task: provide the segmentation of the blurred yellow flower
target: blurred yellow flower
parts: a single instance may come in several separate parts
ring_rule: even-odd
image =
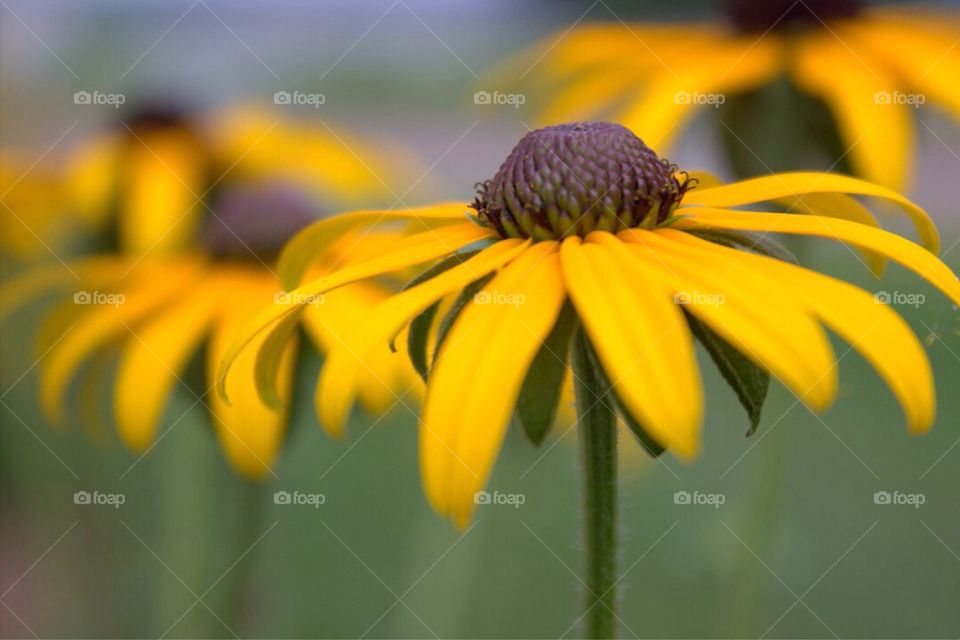
[[[734,0],[728,3],[729,26],[706,23],[657,24],[612,22],[584,25],[547,37],[510,62],[503,78],[522,76],[545,94],[544,124],[594,117],[601,113],[621,123],[658,148],[668,148],[694,114],[725,103],[728,97],[766,85],[785,74],[804,93],[823,100],[830,108],[853,171],[869,180],[896,190],[905,188],[914,159],[914,111],[923,104],[939,106],[960,122],[960,46],[960,15],[956,11],[902,6],[861,7],[856,0],[760,1]]]
[[[114,416],[122,441],[136,452],[147,451],[155,439],[169,396],[177,388],[190,361],[206,343],[207,389],[191,390],[197,403],[207,405],[228,460],[243,474],[257,478],[269,472],[276,460],[285,433],[297,347],[294,340],[276,355],[281,376],[276,397],[262,402],[250,383],[255,358],[242,359],[237,365],[250,375],[233,377],[227,385],[236,401],[229,405],[211,393],[218,363],[235,332],[278,296],[279,284],[270,265],[286,239],[333,207],[392,198],[381,177],[398,177],[385,166],[384,153],[351,135],[243,109],[215,113],[197,120],[169,110],[145,111],[125,122],[123,129],[81,142],[58,181],[76,214],[116,231],[117,252],[28,269],[3,285],[4,315],[54,291],[70,293],[49,315],[39,330],[41,403],[48,420],[61,425],[69,414],[66,398],[72,380],[81,378],[81,400],[88,403],[105,370],[101,365],[119,351],[119,367],[115,387]],[[324,353],[339,343],[339,335],[363,317],[363,311],[390,295],[389,283],[367,281],[309,301],[302,325],[311,342]],[[416,402],[422,385],[405,358],[370,358],[360,393],[365,406],[377,413],[385,412],[406,392]],[[344,235],[314,266],[319,274],[387,249],[404,236],[402,230],[367,235],[360,250],[351,248],[356,239]]]
[[[581,351],[592,352],[624,420],[642,437],[687,459],[700,451],[703,396],[691,333],[704,326],[756,367],[771,373],[814,410],[824,412],[837,396],[837,361],[823,327],[831,328],[871,363],[901,403],[910,432],[925,432],[934,421],[935,403],[931,368],[923,348],[898,313],[855,286],[764,254],[762,241],[740,232],[800,234],[830,238],[904,265],[960,303],[960,281],[935,255],[939,248],[938,233],[923,210],[893,191],[851,177],[808,173],[783,174],[698,189],[624,127],[603,122],[552,126],[532,132],[520,142],[473,204],[444,204],[401,212],[353,212],[318,222],[297,235],[282,253],[278,269],[287,287],[300,283],[307,267],[340,235],[389,221],[445,222],[398,242],[388,250],[292,289],[289,298],[263,310],[228,349],[218,379],[222,398],[234,398],[228,384],[253,354],[258,393],[269,398],[278,382],[278,359],[311,298],[351,284],[443,258],[412,286],[382,301],[330,351],[317,388],[317,406],[323,426],[333,435],[341,434],[367,361],[408,325],[411,337],[435,322],[437,303],[455,298],[436,330],[439,350],[430,367],[420,429],[421,472],[431,505],[463,528],[474,509],[474,494],[484,486],[513,413],[527,412],[550,425],[560,398],[571,335],[581,335]],[[876,197],[894,202],[914,221],[924,247],[866,223],[846,219],[851,200],[847,194]],[[808,195],[820,196],[805,215],[734,210],[729,208]]]

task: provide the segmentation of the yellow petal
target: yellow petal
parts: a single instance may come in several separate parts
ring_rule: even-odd
[[[450,516],[460,529],[466,527],[474,507],[474,496],[486,483],[510,420],[520,390],[531,362],[554,325],[564,301],[565,296],[556,243],[542,242],[527,248],[526,243],[516,246],[526,250],[492,279],[479,295],[486,295],[490,303],[472,302],[465,307],[447,336],[431,375],[420,424],[420,457],[424,488],[430,502],[440,513]]]
[[[316,399],[317,411],[324,429],[333,436],[340,436],[357,392],[357,377],[359,372],[368,367],[366,355],[377,349],[388,350],[388,343],[411,318],[444,296],[488,274],[521,253],[530,241],[501,240],[462,263],[422,283],[393,296],[368,312],[367,320],[358,325],[333,348],[326,359],[317,388]]]
[[[898,84],[892,74],[866,49],[851,50],[841,29],[840,35],[832,31],[826,31],[801,39],[795,52],[793,73],[797,83],[804,90],[820,97],[831,107],[851,163],[859,174],[872,181],[898,191],[905,187],[914,152],[913,130],[908,106],[891,101],[887,102],[878,97],[893,92]]]
[[[278,263],[278,273],[284,287],[289,289],[296,286],[309,266],[320,257],[347,231],[359,227],[368,227],[380,222],[417,220],[428,221],[440,220],[453,222],[465,220],[468,209],[465,203],[445,203],[426,207],[395,211],[383,210],[356,211],[332,216],[311,225],[301,231],[289,241],[281,253]]]
[[[167,270],[163,279],[157,279],[149,284],[141,284],[137,289],[118,294],[97,294],[112,297],[93,298],[93,292],[84,304],[90,304],[90,310],[51,351],[41,365],[40,386],[41,405],[46,417],[54,424],[62,423],[65,416],[63,400],[68,385],[77,368],[98,349],[103,347],[118,338],[132,338],[129,334],[139,320],[175,296],[183,287],[196,268],[196,263],[174,264]]]
[[[742,91],[766,82],[780,71],[782,65],[780,43],[774,39],[734,38],[700,45],[693,43],[684,50],[675,52],[650,75],[649,83],[641,89],[640,96],[635,103],[616,119],[629,128],[654,148],[667,148],[684,124],[699,109],[716,107],[726,94]]]
[[[801,196],[793,196],[777,199],[791,211],[811,215],[818,215],[843,219],[873,227],[880,228],[880,224],[870,211],[855,199],[842,193],[811,193]],[[878,277],[882,276],[887,261],[883,256],[865,250],[864,257],[870,270]]]
[[[747,254],[701,240],[683,232],[664,230],[663,235],[694,250],[723,257],[724,261],[737,263],[780,282],[785,290],[798,297],[800,303],[848,342],[876,369],[896,396],[905,412],[909,429],[913,432],[927,431],[933,423],[936,406],[932,371],[925,351],[905,321],[886,304],[882,304],[875,296],[845,282],[793,265],[763,256]],[[765,301],[766,312],[781,323],[783,318],[781,309]],[[796,339],[798,346],[806,348],[801,339]]]
[[[571,299],[610,381],[622,402],[656,441],[685,458],[693,458],[700,449],[703,399],[691,335],[687,324],[666,286],[656,272],[629,252],[621,241],[607,233],[597,232],[590,235],[585,245],[575,236],[563,241],[561,252],[564,279]]]
[[[960,88],[955,80],[960,74],[960,49],[957,44],[960,31],[956,21],[956,13],[950,14],[954,23],[950,25],[944,16],[910,16],[900,11],[899,15],[875,16],[868,20],[854,21],[845,26],[844,35],[848,36],[853,46],[870,51],[872,57],[883,62],[884,66],[896,71],[903,84],[887,89],[891,96],[898,92],[901,100],[912,100],[910,106],[916,107],[937,104],[944,106],[954,118],[960,119]]]
[[[237,471],[251,479],[259,479],[272,472],[284,440],[292,391],[297,339],[294,335],[288,340],[277,368],[277,392],[281,405],[279,410],[272,409],[259,398],[253,384],[257,347],[263,336],[254,339],[254,348],[240,355],[236,360],[227,380],[223,381],[233,401],[229,404],[216,394],[207,394],[205,399],[211,411],[217,434],[228,460]],[[248,295],[225,307],[212,335],[208,351],[207,367],[208,377],[219,375],[217,368],[227,348],[235,338],[237,331],[244,327],[262,306],[270,300],[271,295],[262,283],[245,287],[241,286],[236,288]],[[220,381],[208,380],[211,388]]]
[[[960,304],[960,282],[947,266],[932,253],[902,237],[885,231],[839,219],[816,216],[801,216],[779,213],[743,212],[719,209],[691,207],[677,211],[689,216],[674,224],[677,229],[715,228],[819,236],[836,240],[883,255],[913,271],[939,289],[956,304]]]
[[[808,312],[787,294],[781,282],[746,267],[745,263],[686,246],[677,240],[689,234],[663,230],[655,232],[628,231],[621,234],[649,264],[657,268],[678,302],[715,332],[757,364],[773,374],[802,400],[817,411],[825,411],[835,399],[837,384],[834,355],[826,335]]]
[[[317,297],[330,291],[353,282],[373,277],[432,260],[454,252],[460,248],[490,236],[490,232],[471,223],[431,230],[411,236],[397,243],[395,249],[367,262],[353,265],[325,276],[285,294],[278,294],[277,302],[265,308],[252,319],[248,326],[238,333],[236,340],[225,353],[217,380],[223,380],[234,359],[264,332],[269,332],[261,344],[271,350],[277,342],[285,342],[293,332],[305,306],[316,301]],[[227,400],[226,391],[222,384],[218,386],[218,392]],[[263,389],[264,397],[270,397],[270,392]],[[271,375],[262,375],[261,378],[270,379]]]
[[[337,347],[351,331],[368,317],[372,309],[391,295],[390,290],[376,282],[359,282],[338,289],[325,295],[322,304],[309,305],[302,318],[303,328],[321,353],[327,353]],[[405,393],[404,399],[419,401],[423,392],[422,380],[414,372],[406,355],[404,340],[397,340],[398,353],[393,353],[388,349],[375,349],[364,357],[366,365],[357,372],[356,386],[358,399],[366,411],[373,415],[381,415],[397,402],[397,397]]]
[[[125,270],[127,261],[113,256],[99,256],[70,262],[65,266],[59,263],[42,265],[28,269],[4,281],[0,287],[0,321],[5,321],[9,315],[45,296],[72,288],[74,292],[79,292],[102,289],[115,282],[118,276]]]
[[[834,174],[807,172],[791,172],[751,179],[712,188],[691,190],[684,196],[683,205],[702,205],[710,207],[729,207],[793,197],[801,198],[818,193],[840,193],[876,197],[889,200],[901,206],[913,222],[923,245],[936,254],[940,249],[939,235],[935,226],[924,210],[895,191],[851,177]],[[841,215],[845,210],[838,207],[834,217],[845,217],[849,219],[849,215]]]
[[[171,391],[175,386],[183,369],[195,353],[200,342],[213,320],[214,314],[225,297],[223,287],[229,283],[217,277],[197,284],[170,308],[136,328],[123,347],[117,376],[114,412],[120,437],[134,451],[143,451],[151,444]]]
[[[130,141],[130,151],[125,155],[123,168],[125,179],[120,206],[119,229],[121,248],[135,255],[164,254],[190,247],[196,235],[200,219],[201,197],[206,189],[207,170],[204,153],[190,132],[165,131],[161,134],[145,136]]]

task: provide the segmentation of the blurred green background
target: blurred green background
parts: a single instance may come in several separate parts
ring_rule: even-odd
[[[0,632],[6,637],[577,637],[581,602],[576,438],[554,436],[539,450],[512,431],[488,490],[525,496],[523,506],[481,505],[471,528],[462,535],[428,509],[419,487],[414,413],[402,407],[378,422],[357,412],[344,442],[330,441],[318,429],[310,401],[319,359],[304,364],[291,433],[275,478],[259,487],[243,482],[228,469],[207,423],[205,409],[183,392],[170,403],[156,448],[140,459],[123,449],[109,429],[93,439],[78,425],[60,433],[44,423],[36,408],[36,370],[28,345],[40,312],[31,308],[3,327],[0,474]],[[896,266],[878,283],[846,249],[805,245],[803,259],[872,290],[924,294],[923,305],[898,307],[928,348],[939,396],[937,427],[926,437],[908,437],[893,397],[863,360],[839,340],[841,395],[833,411],[818,419],[775,385],[758,434],[745,439],[746,416],[707,359],[701,358],[708,398],[704,455],[692,465],[646,459],[628,432],[622,435],[622,635],[626,637],[846,637],[935,638],[960,636],[960,336],[956,312],[942,296]],[[201,107],[241,100],[270,105],[274,90],[317,90],[328,96],[321,110],[298,113],[412,147],[429,170],[418,194],[425,198],[471,198],[473,183],[488,178],[535,117],[530,109],[476,107],[471,100],[483,71],[505,54],[576,21],[709,16],[709,3],[465,2],[105,2],[65,3],[3,0],[0,133],[4,144],[31,145],[41,154],[68,128],[63,146],[116,117],[111,107],[75,108],[71,95],[88,88],[114,89],[133,95],[177,95]],[[913,196],[940,224],[948,265],[960,269],[956,175],[960,175],[960,134],[935,112],[920,111],[920,166]],[[715,133],[698,121],[670,159],[726,174]],[[74,504],[76,491],[123,494],[122,506]],[[321,506],[275,504],[276,491],[323,495]],[[877,491],[923,495],[922,506],[875,504]],[[721,506],[675,504],[677,491],[723,495]]]

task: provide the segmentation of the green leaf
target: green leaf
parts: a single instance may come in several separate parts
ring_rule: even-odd
[[[493,278],[494,274],[490,274],[471,283],[464,288],[458,296],[438,327],[436,343],[434,349],[432,361],[436,361],[437,357],[449,331],[465,306],[472,301],[475,295]]]
[[[755,432],[759,424],[763,404],[766,398],[769,386],[769,374],[751,361],[687,312],[687,319],[692,332],[705,348],[725,379],[735,391],[741,403],[747,412],[750,423],[746,436],[750,436]]]
[[[426,382],[429,365],[427,358],[427,351],[430,328],[439,308],[439,302],[431,305],[412,320],[409,326],[408,335],[408,358],[416,371]]]
[[[709,230],[690,230],[689,232],[705,240],[733,248],[752,252],[794,264],[798,263],[797,259],[793,253],[782,244],[768,235],[764,235],[714,229]]]
[[[578,316],[568,300],[561,310],[556,323],[532,362],[520,391],[516,407],[518,417],[526,435],[534,445],[539,446],[547,435],[555,419],[562,392],[564,378],[567,368],[567,356],[572,335],[578,324]]]
[[[408,337],[408,354],[414,367],[419,372],[418,362],[426,364],[426,344],[430,326],[437,310],[438,304],[433,304],[411,321]],[[400,290],[405,291],[411,288],[429,280],[462,263],[480,252],[480,249],[476,249],[452,254],[429,268],[409,281]],[[395,337],[389,343],[390,350],[396,353]]]
[[[613,407],[640,442],[649,455],[655,458],[659,457],[666,449],[653,439],[625,406],[613,388],[594,349],[587,339],[587,355],[589,362],[597,377],[601,382],[606,392],[605,396],[611,400]]]

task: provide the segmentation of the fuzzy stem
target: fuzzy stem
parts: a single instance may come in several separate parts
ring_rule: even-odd
[[[576,334],[572,350],[572,357],[582,456],[586,577],[586,606],[584,636],[591,638],[612,638],[616,636],[615,608],[616,604],[617,556],[617,500],[616,491],[617,437],[615,413],[609,400],[607,386],[601,374],[594,367],[590,353],[591,346],[581,328]]]

